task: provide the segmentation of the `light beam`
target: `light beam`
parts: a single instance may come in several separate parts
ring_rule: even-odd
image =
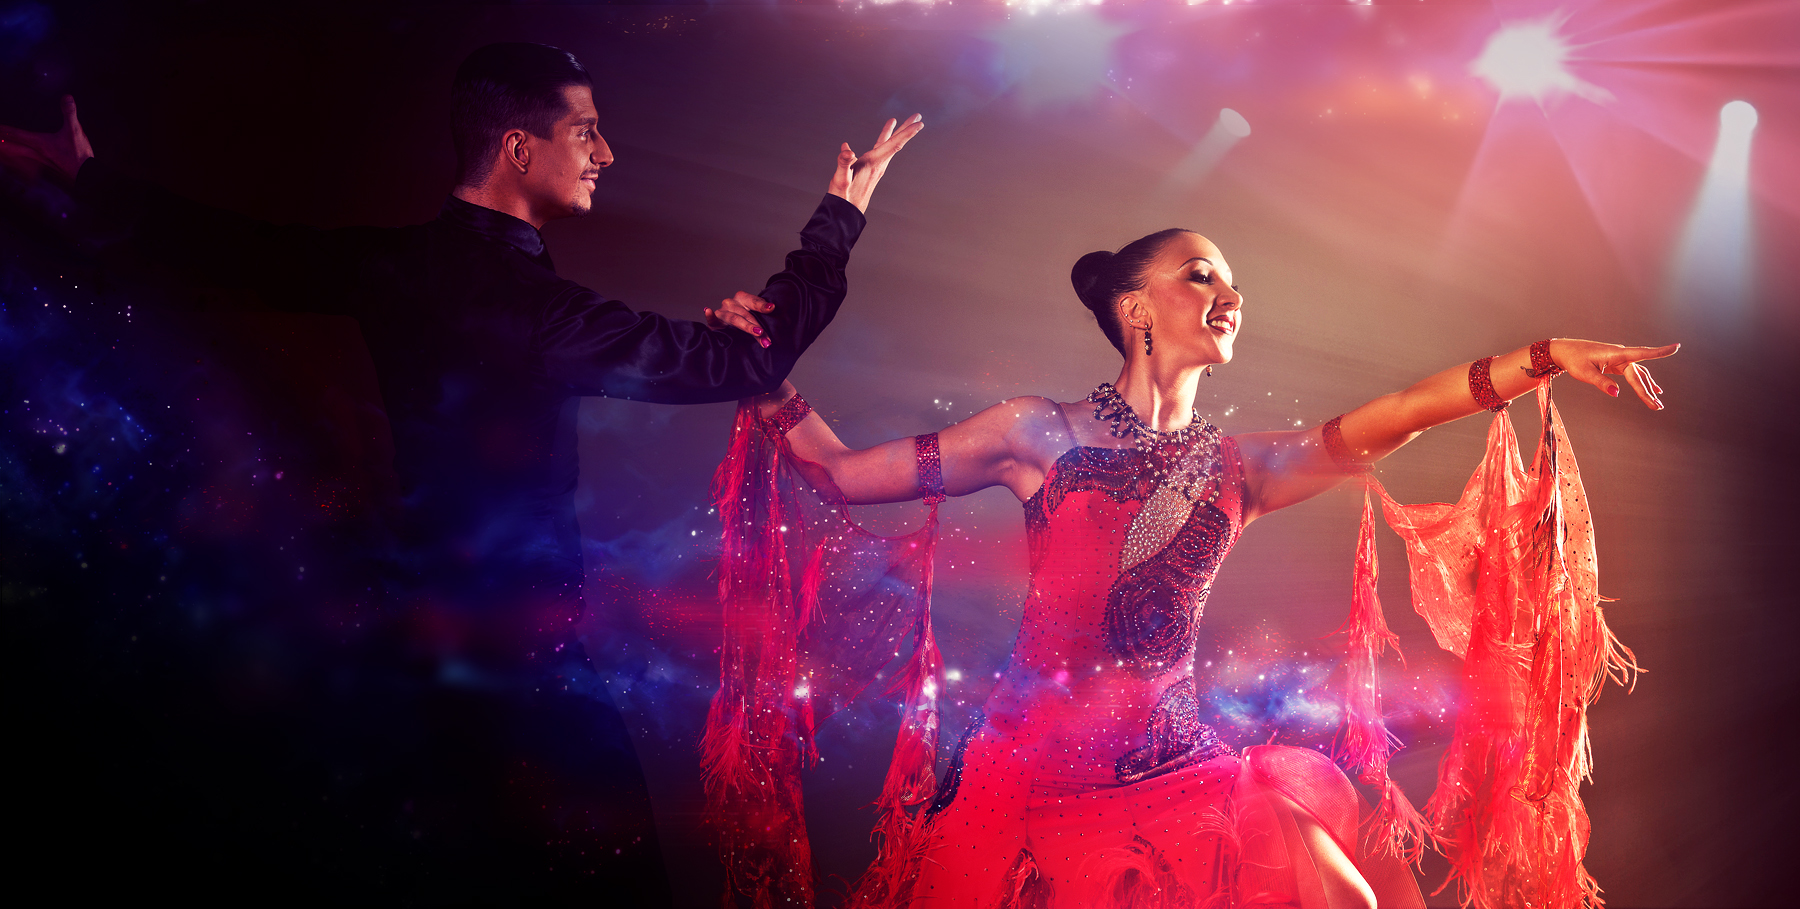
[[[1677,318],[1698,315],[1703,327],[1732,333],[1743,328],[1752,293],[1753,264],[1749,201],[1749,162],[1752,139],[1758,119],[1756,108],[1747,102],[1735,99],[1720,109],[1720,128],[1711,161],[1679,245],[1675,265],[1671,311]]]
[[[1166,186],[1173,188],[1189,188],[1198,184],[1236,143],[1250,135],[1250,125],[1240,113],[1230,108],[1223,108],[1213,126],[1171,171],[1166,180]]]

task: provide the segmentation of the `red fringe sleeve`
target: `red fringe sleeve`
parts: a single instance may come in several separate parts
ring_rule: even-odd
[[[1456,883],[1464,904],[1480,907],[1601,905],[1598,885],[1582,865],[1590,829],[1578,788],[1593,772],[1585,712],[1608,678],[1627,684],[1639,670],[1633,657],[1606,626],[1598,590],[1594,532],[1577,464],[1546,383],[1537,393],[1543,428],[1530,470],[1521,462],[1511,421],[1505,411],[1495,415],[1485,457],[1456,504],[1400,505],[1371,479],[1389,524],[1407,543],[1414,605],[1443,648],[1464,658],[1463,703],[1427,810],[1433,835],[1452,863],[1449,884]],[[1363,662],[1372,680],[1374,657],[1387,640],[1373,596],[1374,554],[1366,515],[1364,545],[1358,547],[1356,602],[1352,620],[1353,666]],[[1352,759],[1385,783],[1385,755],[1392,749],[1379,722],[1379,704],[1358,703],[1358,688],[1350,699]]]
[[[729,450],[714,477],[713,497],[724,527],[719,583],[724,625],[720,688],[712,702],[702,741],[706,823],[716,836],[727,871],[726,906],[742,893],[757,907],[813,904],[813,873],[799,778],[802,763],[817,760],[814,729],[900,660],[892,689],[904,693],[904,711],[895,752],[878,804],[877,836],[884,852],[906,846],[917,807],[932,796],[942,667],[928,616],[937,522],[935,504],[925,528],[901,537],[880,537],[853,524],[843,497],[821,467],[796,458],[779,429],[759,419],[749,403],[740,405]]]

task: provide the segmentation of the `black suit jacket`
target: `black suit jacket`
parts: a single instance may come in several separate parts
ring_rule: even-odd
[[[776,307],[763,318],[773,345],[765,349],[745,334],[641,312],[556,275],[539,232],[522,220],[450,197],[434,221],[412,227],[335,229],[274,225],[198,204],[90,161],[80,170],[75,196],[102,212],[117,236],[147,255],[216,285],[253,287],[278,310],[348,315],[358,322],[373,360],[392,433],[401,495],[397,563],[420,589],[475,610],[504,606],[527,594],[578,603],[582,573],[572,494],[577,480],[575,417],[578,396],[597,395],[672,404],[728,401],[773,390],[832,319],[846,294],[844,267],[865,220],[853,204],[826,195],[801,233],[800,244],[760,293]]]

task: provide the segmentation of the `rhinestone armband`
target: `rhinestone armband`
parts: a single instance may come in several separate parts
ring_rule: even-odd
[[[1369,466],[1358,459],[1356,455],[1349,447],[1342,436],[1341,423],[1343,416],[1339,415],[1326,422],[1322,427],[1323,442],[1325,450],[1332,460],[1340,469],[1350,473],[1363,473],[1369,471]]]
[[[775,414],[768,418],[768,422],[778,434],[785,435],[801,422],[813,411],[802,395],[795,393]]]
[[[1491,363],[1494,358],[1490,356],[1476,360],[1471,364],[1468,378],[1469,388],[1475,402],[1484,409],[1497,412],[1506,408],[1509,402],[1498,395],[1494,388],[1490,372]]]
[[[914,437],[919,479],[919,492],[925,503],[934,505],[946,499],[942,477],[938,435],[934,432]]]

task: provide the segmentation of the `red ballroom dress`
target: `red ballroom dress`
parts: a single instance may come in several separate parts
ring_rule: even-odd
[[[1376,659],[1393,642],[1377,598],[1372,506],[1365,500],[1348,632],[1345,722],[1337,757],[1382,794],[1372,809],[1330,757],[1313,750],[1267,745],[1233,751],[1202,721],[1191,667],[1197,629],[1211,582],[1241,531],[1246,486],[1237,443],[1211,429],[1139,450],[1077,446],[1061,455],[1024,509],[1030,553],[1030,585],[1010,662],[940,780],[935,773],[942,665],[928,616],[936,517],[912,534],[883,538],[858,527],[824,469],[795,457],[784,435],[806,412],[799,398],[769,420],[744,405],[713,489],[723,522],[721,679],[702,746],[710,820],[734,891],[759,908],[815,904],[799,771],[817,758],[815,730],[879,677],[904,696],[901,729],[877,809],[877,859],[852,892],[847,906],[988,909],[1334,907],[1298,823],[1309,814],[1353,861],[1383,908],[1425,905],[1410,866],[1428,826],[1466,902],[1480,908],[1598,905],[1598,887],[1582,865],[1589,830],[1577,786],[1590,775],[1585,708],[1608,676],[1626,682],[1636,666],[1603,622],[1585,494],[1561,423],[1542,389],[1543,436],[1530,469],[1521,462],[1509,418],[1496,414],[1486,456],[1456,504],[1399,505],[1366,480],[1408,548],[1414,603],[1442,647],[1463,658],[1465,701],[1423,817],[1386,777],[1387,756],[1398,746],[1382,725]],[[921,476],[935,453],[935,437],[920,437]]]
[[[1314,751],[1270,745],[1234,752],[1200,721],[1191,658],[1209,584],[1243,528],[1244,483],[1235,441],[1212,436],[1193,442],[1199,463],[1192,500],[1159,491],[1153,457],[1135,449],[1074,447],[1055,463],[1038,493],[1024,504],[1032,566],[1021,628],[1006,671],[987,700],[984,719],[968,734],[929,808],[920,844],[890,889],[895,902],[923,907],[1296,906],[1311,909],[1328,905],[1294,819],[1296,806],[1316,817],[1360,867],[1384,907],[1423,906],[1418,887],[1401,861],[1358,854],[1359,795],[1330,759]]]

